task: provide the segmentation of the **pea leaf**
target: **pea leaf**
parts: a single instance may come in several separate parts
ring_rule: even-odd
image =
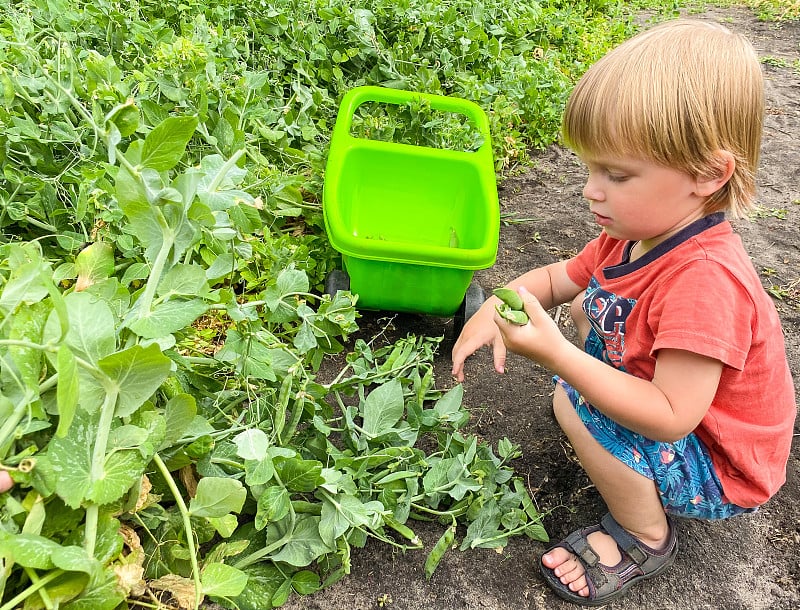
[[[149,439],[140,447],[112,451],[104,457],[101,470],[93,475],[92,470],[93,451],[98,433],[99,412],[91,414],[82,409],[78,409],[67,435],[62,438],[57,436],[52,439],[48,447],[47,458],[55,479],[55,490],[68,506],[76,509],[86,500],[104,504],[116,501],[140,479],[143,469],[152,456],[152,443]],[[153,422],[149,428],[157,438],[159,434],[157,422]]]
[[[309,595],[319,590],[321,586],[319,575],[309,570],[301,570],[294,574],[291,581],[293,589],[300,595]]]
[[[441,422],[451,422],[454,428],[459,428],[467,422],[469,415],[462,406],[463,396],[463,384],[458,384],[451,389],[437,401],[433,408],[435,413]]]
[[[0,529],[0,543],[2,543],[3,555],[10,558],[12,562],[28,568],[43,570],[48,570],[54,567],[52,556],[54,552],[61,548],[59,544],[47,538],[38,535],[26,533],[12,534]]]
[[[367,524],[376,510],[382,510],[383,506],[379,502],[366,504],[354,496],[346,494],[338,494],[334,496],[326,496],[322,505],[319,533],[325,543],[334,546],[336,539],[352,527],[360,527]]]
[[[136,319],[129,324],[129,328],[140,336],[146,339],[156,339],[179,331],[190,325],[209,309],[209,304],[199,299],[189,300],[174,300],[165,302],[158,305],[144,317]]]
[[[170,399],[165,406],[166,435],[162,449],[171,446],[179,440],[190,426],[194,420],[197,414],[197,409],[196,402],[193,396],[183,393],[175,396]]]
[[[239,525],[238,518],[233,514],[228,514],[220,518],[212,517],[208,517],[207,520],[217,532],[221,536],[224,538],[228,538],[235,532]]]
[[[71,571],[84,572],[90,575],[99,570],[101,564],[87,554],[86,550],[81,547],[75,546],[60,546],[53,551],[51,556],[54,566],[66,571]]]
[[[77,281],[75,287],[76,292],[84,290],[97,282],[105,279],[112,275],[114,271],[114,249],[110,244],[103,242],[95,242],[82,250],[75,259],[75,269],[77,273]]]
[[[204,268],[198,265],[192,264],[175,264],[163,277],[159,283],[157,291],[158,295],[167,299],[177,296],[192,297],[201,297],[207,295],[209,291],[209,287]]]
[[[190,502],[189,511],[192,516],[199,517],[222,517],[230,513],[239,513],[243,507],[247,491],[239,480],[221,477],[205,477],[199,481],[195,497]]]
[[[129,221],[129,230],[145,248],[145,259],[152,263],[161,247],[164,240],[164,234],[154,207],[149,202],[145,180],[147,170],[143,170],[141,177],[134,177],[125,167],[121,167],[115,178],[115,192],[117,201],[121,209]],[[137,140],[129,146],[126,156],[135,159],[140,156],[141,148],[141,141]],[[156,173],[155,179],[160,179]]]
[[[197,117],[168,117],[153,129],[145,138],[140,161],[141,166],[159,171],[171,170],[180,161],[184,154],[188,143],[195,131],[199,122]]]
[[[273,461],[268,455],[259,460],[245,460],[245,481],[249,486],[260,485],[264,485],[272,479],[275,471]]]
[[[10,321],[11,325],[9,335],[10,339],[37,343],[41,342],[43,330],[49,314],[50,309],[48,301],[40,301],[24,307],[20,307],[14,314]],[[26,386],[37,391],[42,373],[43,357],[40,349],[16,345],[8,347],[8,353],[19,376]],[[6,360],[0,370],[0,378],[6,379],[9,371],[4,368],[8,365]]]
[[[56,492],[70,508],[78,508],[86,497],[91,484],[90,476],[92,459],[92,452],[97,430],[96,415],[91,414],[80,408],[76,413],[67,435],[63,437],[55,436],[48,445],[47,456],[50,467],[54,474]]]
[[[291,537],[285,545],[276,553],[270,556],[274,562],[284,562],[297,567],[305,567],[320,556],[333,551],[335,547],[327,544],[320,536],[319,529],[320,517],[309,515],[300,515],[297,519],[295,526],[291,533]],[[275,527],[280,530],[277,524]]]
[[[158,344],[152,344],[146,348],[136,345],[106,357],[98,362],[98,366],[117,386],[119,392],[116,410],[116,414],[121,417],[130,416],[157,390],[170,373],[172,366],[171,360],[162,354]]]
[[[247,584],[248,578],[247,574],[233,567],[220,563],[210,563],[205,565],[201,573],[201,581],[203,593],[208,596],[231,597],[241,594]]]
[[[65,610],[114,610],[125,600],[125,596],[119,585],[119,581],[114,571],[108,567],[95,577],[90,579],[89,584],[78,598],[72,599],[61,607]]]
[[[254,428],[245,431],[237,435],[233,440],[237,447],[237,454],[241,457],[247,460],[261,460],[267,455],[267,451],[269,447],[269,437],[261,430]]]
[[[94,364],[98,363],[103,358],[113,352],[116,347],[115,317],[107,302],[87,292],[73,292],[64,297],[69,323],[69,329],[65,338],[65,342],[75,356]],[[61,335],[60,323],[57,313],[53,310],[46,324],[43,337],[45,341],[57,341]]]
[[[0,298],[0,308],[12,313],[21,303],[31,304],[40,301],[49,293],[42,279],[43,273],[47,271],[46,267],[41,260],[32,260],[12,269],[11,276],[4,285]]]
[[[304,271],[290,267],[280,271],[275,283],[267,288],[264,292],[264,299],[269,310],[268,320],[277,323],[281,323],[293,320],[298,317],[296,311],[298,303],[294,296],[300,293],[306,293],[309,289],[309,282],[308,277]]]
[[[389,432],[404,414],[404,403],[402,387],[397,379],[393,379],[374,389],[366,398],[363,404],[363,428],[366,433],[374,437]]]
[[[274,460],[280,479],[289,490],[300,492],[312,492],[325,480],[322,476],[322,464],[314,460],[306,460],[299,458],[291,458],[287,459],[278,459]]]
[[[500,530],[500,526],[501,516],[496,501],[491,500],[482,506],[480,512],[477,516],[469,525],[467,529],[466,535],[460,547],[461,551],[470,548],[493,548],[504,547],[507,543],[507,537],[509,536]]]
[[[240,610],[261,610],[272,607],[273,597],[285,579],[282,571],[271,562],[262,562],[247,567],[244,571],[249,577],[243,592],[232,600]]]
[[[249,193],[234,187],[240,184],[248,172],[236,166],[228,163],[219,155],[209,155],[201,160],[201,169],[206,173],[198,185],[198,196],[201,202],[207,205],[213,211],[225,210],[242,202],[251,203],[255,200]]]
[[[255,523],[256,528],[260,530],[270,523],[282,520],[288,514],[290,505],[290,498],[289,494],[285,488],[279,485],[272,485],[265,490],[258,499]]]

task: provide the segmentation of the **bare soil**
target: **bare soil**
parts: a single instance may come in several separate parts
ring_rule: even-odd
[[[784,488],[756,513],[722,522],[679,521],[679,557],[668,574],[635,587],[625,598],[607,606],[618,610],[671,609],[787,610],[800,607],[800,442],[796,433]],[[759,212],[749,220],[735,222],[766,288],[779,287],[775,303],[783,321],[790,367],[800,396],[800,82],[800,23],[762,23],[747,9],[711,9],[695,17],[716,20],[748,35],[764,59],[768,103],[760,179]],[[430,581],[424,579],[425,552],[397,553],[377,542],[353,553],[352,574],[330,588],[309,597],[294,597],[285,607],[291,610],[462,610],[559,609],[573,607],[549,592],[535,565],[547,545],[517,537],[500,554],[490,549],[448,553]],[[605,510],[601,498],[583,473],[551,413],[551,383],[548,371],[512,354],[504,377],[493,372],[490,350],[484,348],[467,361],[466,402],[472,412],[471,429],[493,443],[506,436],[521,445],[525,455],[514,463],[518,473],[525,478],[552,538],[558,540],[576,528],[596,523]],[[556,146],[536,155],[534,165],[521,174],[503,181],[500,189],[501,207],[510,219],[533,219],[502,225],[497,263],[490,269],[476,273],[475,279],[488,291],[527,270],[572,255],[597,233],[581,195],[585,172],[573,154]],[[444,388],[455,383],[449,377],[452,321],[421,316],[396,316],[386,336],[388,341],[410,334],[447,335],[436,363],[438,384]],[[364,313],[360,336],[371,338],[386,322],[382,314]],[[442,532],[440,524],[413,524],[416,531],[432,545]],[[566,334],[572,333],[565,311],[559,318]]]

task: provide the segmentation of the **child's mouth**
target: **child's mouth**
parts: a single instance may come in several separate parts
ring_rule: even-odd
[[[612,219],[608,217],[599,214],[595,212],[593,212],[595,222],[601,226],[606,226],[612,223]]]

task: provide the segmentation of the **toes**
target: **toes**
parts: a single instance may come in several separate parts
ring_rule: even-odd
[[[571,582],[566,583],[569,589],[581,596],[588,597],[589,591],[588,584],[584,575],[582,574],[576,579]]]
[[[542,563],[547,567],[554,570],[560,565],[575,557],[568,551],[561,547],[557,547],[542,556]]]
[[[560,582],[579,595],[587,597],[589,593],[584,567],[576,557],[565,549],[559,547],[542,556],[542,561],[545,566],[551,569]]]
[[[554,571],[563,584],[567,585],[572,583],[583,577],[585,571],[583,565],[574,558],[573,558],[565,562]]]
[[[582,564],[577,557],[565,549],[559,547],[542,556],[542,563],[553,571],[553,573],[562,583],[579,595],[586,597],[590,594],[586,581],[586,572]]]

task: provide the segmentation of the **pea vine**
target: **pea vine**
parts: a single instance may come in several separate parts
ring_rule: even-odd
[[[195,609],[207,601],[238,609],[279,607],[293,594],[308,595],[349,574],[352,550],[369,543],[425,553],[428,578],[449,549],[499,548],[516,534],[546,540],[539,513],[510,463],[521,450],[507,438],[493,446],[468,432],[462,386],[437,390],[432,367],[440,339],[410,336],[386,346],[359,334],[357,297],[347,292],[323,294],[324,277],[337,263],[321,228],[319,197],[326,142],[339,96],[353,85],[376,84],[458,95],[484,104],[491,118],[499,170],[514,167],[527,147],[552,141],[569,81],[627,29],[611,2],[528,4],[499,0],[476,3],[281,1],[258,4],[224,0],[163,3],[144,1],[125,6],[105,0],[0,0],[0,385],[0,466],[15,482],[0,498],[0,609],[153,607],[166,594],[180,607]],[[464,137],[463,129],[414,106],[399,117],[372,111],[359,119],[365,132],[439,145],[442,136]],[[422,541],[413,530],[417,520],[436,520],[443,526],[439,541]]]

